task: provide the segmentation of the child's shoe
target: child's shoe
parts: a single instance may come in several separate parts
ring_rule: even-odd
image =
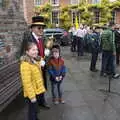
[[[63,99],[59,99],[59,102],[63,104],[65,104],[65,101]]]
[[[53,103],[56,105],[60,103],[59,102],[58,99],[53,99]]]

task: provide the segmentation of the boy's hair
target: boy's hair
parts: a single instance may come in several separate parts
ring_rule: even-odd
[[[52,50],[52,52],[56,52],[59,51],[60,53],[60,46],[58,45],[53,45]]]

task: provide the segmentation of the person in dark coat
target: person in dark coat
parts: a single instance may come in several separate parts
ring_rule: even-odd
[[[114,31],[115,35],[115,39],[116,51],[116,64],[119,65],[119,61],[120,53],[120,33],[117,31],[119,31],[119,27],[117,26],[116,25]]]
[[[90,70],[93,72],[97,72],[96,65],[97,60],[99,51],[100,51],[100,38],[99,27],[95,27],[95,30],[94,28],[93,32],[91,36],[92,37],[91,40],[92,38],[91,47],[91,52],[92,56],[91,61]]]
[[[45,26],[44,21],[44,17],[40,16],[34,16],[36,17],[32,17],[32,22],[30,30],[24,33],[23,38],[23,40],[21,46],[21,53],[19,54],[24,55],[25,49],[28,43],[29,42],[33,42],[37,45],[38,49],[38,57],[39,55],[42,60],[41,65],[41,66],[43,74],[44,84],[44,85],[47,90],[47,82],[46,73],[47,69],[46,71],[45,58],[45,54],[43,53],[47,53],[43,50],[45,50],[44,45],[43,30]],[[39,100],[40,100],[39,103],[39,105],[43,107],[48,109],[50,108],[48,104],[47,104],[44,96],[44,92],[42,95],[41,93],[41,96]]]

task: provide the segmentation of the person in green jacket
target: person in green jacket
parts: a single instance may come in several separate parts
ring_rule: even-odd
[[[103,31],[101,35],[101,39],[102,55],[102,61],[101,72],[101,76],[105,76],[107,74],[113,75],[111,76],[115,78],[119,76],[119,74],[116,74],[115,71],[115,59],[116,53],[115,40],[115,36],[113,30],[111,29],[113,27],[111,26],[110,26],[111,28],[107,27],[106,25],[103,29]]]

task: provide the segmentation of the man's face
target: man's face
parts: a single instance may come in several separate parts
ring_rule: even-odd
[[[33,26],[32,28],[32,32],[33,32],[38,36],[42,36],[43,34],[43,32],[44,26]]]

